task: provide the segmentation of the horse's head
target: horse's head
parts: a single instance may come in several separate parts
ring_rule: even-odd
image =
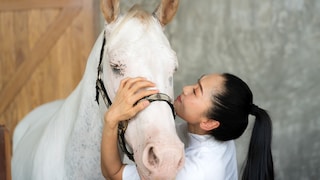
[[[109,96],[111,100],[114,98],[118,87],[121,80],[126,77],[145,77],[155,83],[160,92],[168,95],[173,99],[173,74],[177,68],[177,58],[175,53],[171,48],[169,43],[163,31],[163,27],[172,19],[176,12],[178,5],[178,0],[163,0],[153,15],[142,10],[136,6],[132,8],[124,15],[119,15],[119,2],[116,0],[101,0],[101,7],[106,21],[105,34],[106,43],[105,44],[102,64],[103,70],[102,78],[106,87]],[[184,146],[176,134],[173,114],[171,109],[167,102],[161,101],[157,101],[152,103],[144,110],[131,119],[125,134],[126,141],[132,149],[140,176],[144,179],[172,179],[183,164],[184,160]]]

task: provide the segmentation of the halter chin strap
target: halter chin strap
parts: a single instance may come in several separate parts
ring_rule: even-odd
[[[99,106],[99,94],[101,94],[103,100],[108,109],[112,104],[112,102],[109,97],[103,82],[101,78],[101,74],[103,73],[102,62],[104,51],[104,47],[106,42],[105,35],[105,31],[103,36],[104,36],[101,50],[100,55],[98,70],[96,84],[96,100]],[[118,136],[119,136],[118,140],[119,145],[123,152],[127,155],[130,160],[134,161],[134,157],[133,153],[129,152],[126,145],[125,136],[124,136],[128,125],[128,121],[120,121],[118,127]],[[162,101],[167,102],[170,107],[172,111],[173,116],[175,119],[175,113],[171,98],[166,94],[162,93],[158,93],[148,96],[147,96],[137,101],[134,105],[138,103],[143,100],[147,100],[151,103],[155,101]]]

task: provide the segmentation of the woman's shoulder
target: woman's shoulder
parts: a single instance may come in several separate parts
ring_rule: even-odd
[[[210,179],[220,179],[222,180],[225,174],[225,170],[224,163],[222,159],[215,156],[200,148],[201,149],[194,149],[187,151],[189,150],[186,151],[185,162],[183,167],[179,172],[176,179],[179,180],[188,180],[199,179],[203,180]]]
[[[137,170],[135,165],[131,164],[130,165],[126,165],[123,171],[122,175],[122,179],[125,180],[140,180],[140,178]]]
[[[225,179],[227,176],[226,171],[229,174],[234,174],[231,176],[236,177],[237,175],[237,166],[235,146],[233,141],[229,141],[221,142],[223,141],[218,141],[213,138],[207,136],[197,135],[190,134],[196,139],[190,141],[190,147],[186,148],[185,155],[185,165],[181,173],[180,177],[184,176],[188,176],[193,173],[200,175],[197,177],[201,177],[201,174],[203,174],[204,179],[209,179],[206,177],[211,177],[211,179]],[[203,178],[196,178],[201,179]]]

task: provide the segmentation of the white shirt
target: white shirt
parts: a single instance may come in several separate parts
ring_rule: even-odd
[[[224,141],[224,142],[215,140],[215,138],[210,135],[200,135],[189,133],[187,131],[186,123],[177,125],[177,132],[181,139],[185,144],[185,163],[181,170],[177,174],[176,180],[237,180],[238,178],[236,156],[236,152],[235,148],[234,141]],[[140,179],[135,165],[128,165],[124,168],[123,175],[123,180],[138,180]]]

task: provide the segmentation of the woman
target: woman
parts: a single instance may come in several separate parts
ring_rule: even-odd
[[[205,75],[200,78],[196,84],[184,87],[182,94],[177,97],[174,103],[175,110],[178,115],[187,123],[176,128],[178,132],[185,132],[183,136],[187,138],[185,153],[186,157],[184,166],[179,172],[176,178],[181,180],[190,179],[238,179],[235,148],[233,140],[241,136],[248,124],[248,117],[250,114],[255,116],[255,121],[250,142],[247,158],[243,172],[242,179],[257,180],[274,179],[273,164],[271,149],[272,124],[269,116],[266,111],[253,104],[252,99],[252,93],[247,84],[237,77],[227,73],[222,74],[215,74]],[[105,177],[113,179],[121,179],[129,174],[137,173],[134,166],[124,165],[120,160],[119,153],[117,147],[117,126],[120,121],[129,119],[145,108],[149,105],[149,101],[141,101],[135,106],[132,105],[143,97],[152,94],[157,93],[157,90],[140,90],[155,86],[153,83],[142,78],[128,78],[121,82],[117,95],[113,104],[105,115],[105,122],[102,140],[102,170]]]

